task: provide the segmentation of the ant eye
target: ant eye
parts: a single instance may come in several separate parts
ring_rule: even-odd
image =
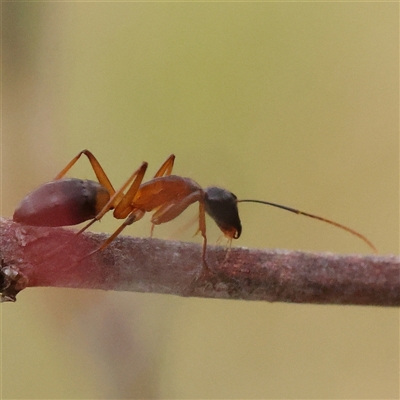
[[[205,211],[211,216],[222,231],[231,238],[239,238],[242,229],[237,206],[237,197],[232,193],[224,189],[216,187],[210,187],[205,190]]]

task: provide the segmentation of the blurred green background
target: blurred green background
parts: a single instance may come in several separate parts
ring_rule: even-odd
[[[395,3],[315,3],[311,2],[267,3],[130,3],[2,2],[3,131],[2,142],[2,216],[11,216],[18,201],[37,186],[52,179],[78,151],[88,147],[98,158],[117,188],[142,161],[149,161],[149,177],[171,152],[177,155],[174,173],[193,178],[203,186],[214,184],[228,188],[240,198],[255,198],[276,202],[330,218],[362,232],[377,246],[381,254],[399,254],[399,74],[399,5]],[[2,304],[1,393],[3,399],[226,398],[399,398],[399,315],[397,309],[333,306],[321,306],[181,298],[165,295],[39,288],[22,291],[16,304]],[[242,237],[232,245],[260,248],[282,248],[343,253],[370,253],[363,242],[339,230],[316,221],[259,205],[241,204]],[[200,241],[193,229],[176,233],[198,210],[193,206],[178,219],[155,230],[156,237]],[[128,235],[149,236],[150,227],[148,217],[125,230]],[[80,161],[70,175],[90,179],[94,176],[86,160]],[[111,233],[120,224],[109,215],[92,229]],[[221,233],[210,220],[207,227],[210,243],[216,243]]]

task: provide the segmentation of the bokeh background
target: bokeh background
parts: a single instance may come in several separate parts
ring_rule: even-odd
[[[399,254],[399,4],[385,2],[193,3],[171,2],[2,2],[2,192],[2,216],[11,216],[19,200],[43,182],[51,180],[77,152],[87,147],[97,156],[117,188],[143,160],[149,161],[149,177],[169,154],[176,153],[175,173],[193,178],[203,186],[214,184],[228,188],[240,198],[255,198],[277,202],[332,219],[359,230],[374,242],[381,254]],[[16,303],[1,305],[1,395],[3,399],[254,398],[399,398],[399,310],[369,307],[321,306],[181,298],[166,295],[41,288],[22,291]],[[281,248],[344,253],[370,253],[364,243],[340,230],[310,219],[258,205],[244,204],[240,206],[244,235],[232,245],[259,248]],[[180,228],[195,215],[197,208],[192,207],[176,220],[155,230],[156,237],[198,241],[193,228],[181,233]],[[128,235],[149,236],[150,225],[146,218],[125,230]],[[92,179],[93,174],[87,161],[82,159],[71,172],[71,176]],[[120,224],[109,215],[92,229],[111,233]],[[210,220],[208,226],[210,243],[216,243],[221,233]]]

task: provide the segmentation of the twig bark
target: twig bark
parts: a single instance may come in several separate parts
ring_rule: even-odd
[[[207,246],[207,263],[212,273],[206,273],[202,267],[201,248],[198,244],[127,237],[119,237],[106,249],[87,258],[82,258],[100,245],[108,235],[88,233],[75,237],[74,231],[67,229],[23,226],[6,219],[0,219],[0,256],[2,260],[0,286],[3,301],[15,301],[16,294],[25,287],[45,286],[163,293],[185,296],[306,303],[400,306],[400,258],[393,256],[375,256],[319,254],[279,250],[263,250]]]

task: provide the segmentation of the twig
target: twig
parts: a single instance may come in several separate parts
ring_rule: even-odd
[[[376,256],[317,254],[292,251],[218,247],[207,246],[207,263],[213,274],[203,273],[201,255],[201,246],[197,244],[128,237],[119,237],[105,250],[87,258],[82,258],[101,244],[107,236],[103,234],[87,233],[76,237],[73,230],[57,228],[27,227],[5,219],[0,219],[1,256],[2,261],[0,285],[3,301],[15,301],[16,294],[25,287],[47,286],[164,293],[185,296],[306,303],[400,306],[400,258],[393,256]]]

